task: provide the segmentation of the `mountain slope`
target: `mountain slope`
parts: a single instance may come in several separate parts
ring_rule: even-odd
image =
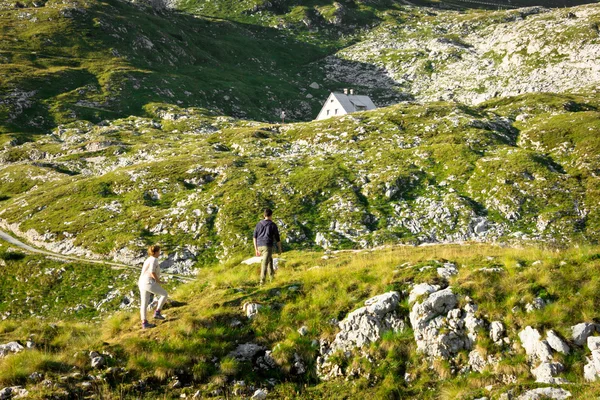
[[[210,107],[227,114],[257,118],[276,119],[278,114],[277,110],[285,107],[291,117],[305,118],[316,112],[318,104],[296,94],[302,89],[307,91],[313,71],[307,64],[323,57],[333,42],[321,46],[300,42],[284,31],[219,20],[204,19],[178,13],[157,13],[152,9],[118,1],[101,2],[87,1],[65,3],[50,1],[39,7],[15,8],[7,2],[0,12],[2,27],[0,34],[0,118],[3,132],[44,132],[60,123],[81,119],[98,121],[143,113],[143,106],[156,100],[190,106]],[[311,90],[316,95],[324,95],[325,91]]]
[[[426,10],[409,14],[398,14],[395,18],[371,31],[361,42],[344,49],[324,61],[323,67],[328,71],[328,79],[342,83],[359,82],[367,86],[380,87],[390,86],[390,80],[396,88],[409,94],[419,101],[451,100],[469,104],[476,104],[491,98],[512,96],[524,93],[553,92],[575,92],[594,93],[600,81],[600,70],[596,61],[600,56],[600,5],[587,5],[566,10],[562,9],[551,10],[540,7],[510,11],[475,11],[464,13],[446,11],[434,14]],[[365,71],[362,63],[372,64],[385,79],[375,80],[371,77],[363,78]]]
[[[327,248],[376,246],[388,243],[533,240],[538,241],[595,243],[598,239],[598,180],[600,164],[598,99],[575,96],[529,95],[497,101],[475,108],[448,103],[396,106],[318,122],[284,125],[273,125],[213,116],[207,111],[156,104],[146,109],[155,119],[133,117],[99,125],[81,122],[60,127],[44,140],[6,148],[2,153],[1,224],[34,243],[54,250],[90,255],[99,254],[130,263],[139,262],[146,244],[158,241],[171,248],[174,267],[188,270],[195,260],[226,259],[238,253],[251,251],[251,233],[263,207],[274,207],[286,245],[295,248],[315,245]]]
[[[192,2],[179,4],[185,13],[115,1],[5,2],[0,3],[0,132],[14,134],[2,140],[27,141],[30,133],[43,133],[60,124],[82,119],[96,122],[134,115],[144,116],[144,105],[155,102],[210,108],[224,114],[273,122],[284,108],[291,119],[306,120],[313,118],[330,90],[351,86],[372,97],[380,107],[413,98],[420,100],[452,99],[473,103],[493,97],[540,91],[570,92],[593,88],[599,79],[595,61],[598,57],[597,4],[566,11],[559,10],[547,13],[543,9],[501,12],[479,11],[455,12],[408,6],[389,1],[344,3],[320,1],[305,4],[241,2],[231,9],[219,2]]]

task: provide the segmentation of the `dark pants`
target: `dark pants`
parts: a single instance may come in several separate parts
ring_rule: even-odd
[[[273,258],[273,246],[261,246],[257,248],[262,258],[261,263],[261,279],[260,277],[261,282],[265,282],[264,281],[268,272],[271,277],[274,277]]]

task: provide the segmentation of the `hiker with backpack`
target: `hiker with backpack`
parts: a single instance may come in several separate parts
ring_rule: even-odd
[[[154,319],[159,320],[163,320],[166,318],[161,314],[161,310],[167,299],[168,295],[165,289],[159,285],[163,283],[160,279],[160,269],[158,260],[161,250],[159,245],[153,245],[148,247],[148,256],[143,265],[141,274],[138,281],[141,298],[140,307],[140,311],[143,329],[155,327],[155,325],[148,322],[146,318],[146,314],[150,292],[159,297],[158,302],[154,315]]]
[[[278,227],[272,220],[272,210],[267,207],[264,211],[264,219],[259,222],[256,226],[253,237],[255,251],[255,255],[262,257],[261,264],[261,269],[260,284],[263,285],[268,272],[271,280],[273,279],[275,274],[272,257],[275,244],[277,244],[280,256],[282,252],[282,249]]]

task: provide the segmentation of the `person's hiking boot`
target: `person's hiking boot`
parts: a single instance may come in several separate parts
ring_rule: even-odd
[[[156,325],[150,323],[146,320],[142,322],[142,329],[145,329],[154,328]]]
[[[154,312],[154,319],[160,320],[164,320],[166,319],[160,312],[160,310],[159,312],[158,310]]]

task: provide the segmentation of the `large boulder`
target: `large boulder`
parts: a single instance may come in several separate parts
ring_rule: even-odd
[[[520,340],[524,349],[529,357],[529,359],[533,364],[537,361],[542,362],[552,360],[552,351],[546,340],[542,342],[540,333],[535,329],[530,326],[528,326],[518,334]]]
[[[400,332],[405,328],[405,323],[396,311],[400,298],[399,292],[389,292],[366,300],[364,306],[348,314],[346,318],[339,323],[340,331],[329,346],[325,344],[321,346],[321,355],[317,360],[317,375],[325,381],[345,374],[340,366],[330,361],[331,356],[341,351],[345,356],[350,356],[354,350],[367,346],[381,339],[384,333],[388,331]]]

